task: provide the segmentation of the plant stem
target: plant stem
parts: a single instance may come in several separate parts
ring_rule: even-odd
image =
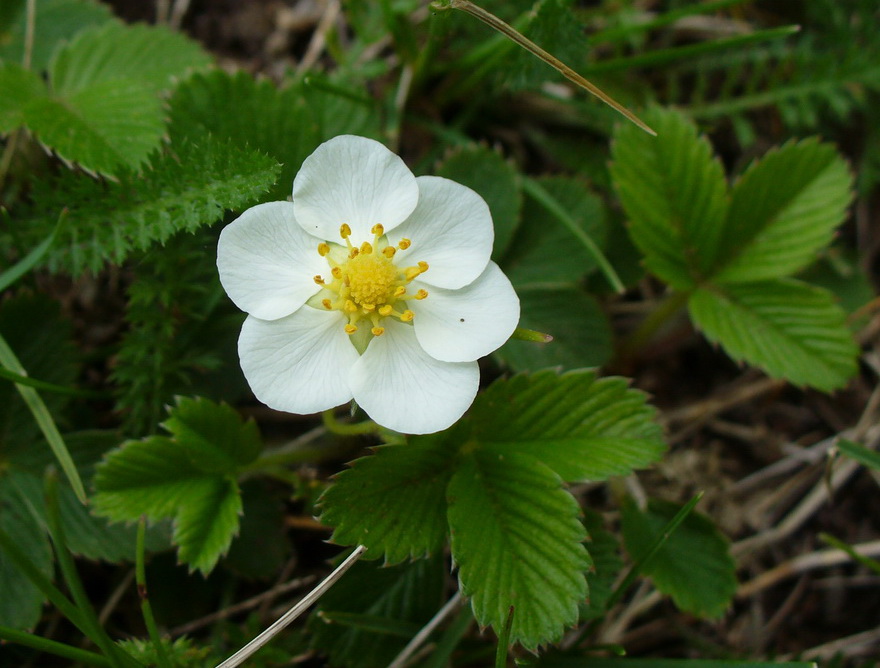
[[[647,316],[633,333],[623,341],[618,350],[618,357],[622,360],[627,360],[634,356],[636,352],[645,346],[665,323],[684,307],[689,296],[689,292],[671,292],[661,303],[658,307]]]
[[[69,659],[77,664],[81,664],[103,668],[110,668],[111,664],[104,656],[55,641],[4,626],[0,626],[0,639],[34,649],[38,651]]]
[[[332,409],[322,412],[323,425],[332,433],[345,436],[374,434],[379,432],[380,428],[376,423],[370,420],[358,423],[345,423],[338,420]]]
[[[136,542],[136,556],[135,575],[138,593],[141,603],[141,610],[150,639],[155,649],[158,668],[173,668],[166,651],[157,627],[148,596],[145,571],[145,537],[146,519],[142,516],[138,522]]]

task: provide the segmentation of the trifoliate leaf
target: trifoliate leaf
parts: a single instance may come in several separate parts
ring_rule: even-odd
[[[735,563],[729,551],[729,542],[718,530],[709,518],[692,511],[666,540],[663,545],[643,569],[661,592],[669,595],[680,609],[702,617],[715,618],[720,617],[730,603],[736,588]],[[623,507],[622,530],[627,549],[635,562],[645,556],[668,523],[681,508],[672,503],[650,500],[647,510],[642,511],[631,500]]]
[[[660,458],[665,450],[661,429],[655,421],[656,411],[646,403],[644,394],[629,388],[624,378],[598,378],[593,371],[575,371],[560,375],[550,369],[529,375],[524,374],[496,382],[476,399],[469,415],[473,423],[473,437],[486,449],[503,457],[513,453],[530,455],[550,467],[566,481],[603,480],[611,476],[629,474],[633,469],[644,467]]]
[[[143,515],[153,520],[174,518],[174,542],[179,548],[179,557],[193,569],[209,572],[229,546],[238,529],[238,517],[241,511],[241,501],[238,488],[232,475],[237,468],[255,458],[259,446],[255,427],[231,416],[228,407],[201,400],[179,400],[165,425],[172,433],[172,437],[156,436],[137,441],[129,441],[107,455],[97,469],[94,482],[97,492],[93,499],[95,511],[115,521],[134,520]],[[234,454],[237,447],[242,454]]]
[[[554,288],[518,288],[522,314],[519,326],[553,335],[553,340],[547,344],[511,339],[495,352],[496,356],[515,371],[532,371],[549,367],[560,367],[565,370],[584,367],[602,366],[612,355],[612,333],[607,317],[596,300],[578,286],[560,287]]]
[[[522,202],[522,197],[516,169],[497,152],[485,146],[476,145],[458,150],[446,156],[434,173],[438,176],[445,177],[469,187],[481,195],[488,205],[493,219],[495,234],[492,256],[496,261],[503,256],[509,245],[520,222]]]
[[[502,261],[505,272],[516,287],[556,287],[559,283],[572,284],[596,268],[595,258],[557,216],[542,203],[528,196],[523,207],[522,223]],[[552,177],[535,180],[565,213],[571,221],[601,250],[606,234],[605,224],[606,212],[602,201],[590,191],[586,182],[573,178]]]
[[[377,558],[384,554],[386,562],[394,563],[436,552],[443,544],[447,531],[445,493],[453,469],[456,441],[432,435],[412,438],[408,444],[384,446],[376,449],[373,455],[356,460],[351,468],[338,474],[335,482],[322,497],[322,522],[334,527],[332,540],[344,545],[364,545],[369,549],[365,556]]]
[[[578,605],[586,599],[587,587],[584,572],[592,563],[583,544],[585,532],[579,520],[579,505],[562,486],[560,478],[534,457],[513,453],[501,456],[477,450],[463,457],[449,485],[448,494],[453,557],[459,569],[459,580],[462,593],[471,597],[475,616],[480,624],[501,628],[507,619],[510,607],[514,608],[510,639],[530,649],[559,639],[565,627],[578,621]]]
[[[258,429],[253,419],[243,423],[237,412],[227,404],[217,404],[203,398],[179,397],[168,419],[161,424],[179,442],[184,445],[189,458],[200,471],[211,473],[230,473],[254,460],[260,452],[262,446]]]
[[[293,180],[303,161],[319,144],[318,128],[312,112],[306,104],[300,84],[280,89],[268,80],[258,80],[246,72],[229,73],[218,70],[192,76],[178,86],[169,102],[171,117],[169,132],[173,143],[198,140],[206,135],[228,142],[242,150],[249,149],[259,151],[274,158],[281,166],[276,183],[261,199],[268,201],[289,198]]]
[[[612,177],[629,220],[631,237],[644,255],[649,270],[674,287],[687,291],[714,272],[721,248],[722,236],[728,208],[726,183],[721,163],[713,157],[712,148],[705,138],[698,136],[695,126],[678,112],[654,109],[642,118],[657,131],[658,137],[652,137],[630,123],[621,123],[616,130],[612,147],[613,163],[611,167]]]
[[[174,77],[180,77],[192,69],[205,67],[211,63],[211,57],[194,41],[189,39],[182,33],[164,27],[141,24],[129,25],[113,21],[81,32],[55,55],[50,64],[49,73],[53,92],[63,97],[79,93],[95,85],[123,80],[138,82],[153,94],[170,88]]]
[[[847,207],[852,197],[852,177],[845,163],[834,147],[814,138],[788,144],[767,154],[749,168],[733,188],[731,206],[722,244],[727,261],[713,280],[726,283],[757,281],[788,276],[815,260],[819,251],[830,243],[834,230],[844,219]]]
[[[436,612],[442,603],[443,587],[446,575],[442,558],[419,560],[407,565],[383,567],[374,562],[360,562],[354,565],[336,585],[322,597],[317,612],[309,619],[309,628],[312,632],[312,648],[329,656],[331,664],[351,668],[371,668],[388,665],[403,648],[414,633],[410,632],[408,637],[391,636],[386,630],[423,626]],[[332,621],[347,618],[359,622],[344,625]]]
[[[45,71],[53,53],[60,43],[71,38],[79,32],[88,27],[100,25],[111,20],[113,16],[109,6],[94,0],[41,0],[35,4],[34,31],[31,55],[31,69],[36,72]],[[4,0],[4,19],[8,10],[9,24],[0,25],[0,59],[17,63],[23,62],[27,29],[26,0]]]
[[[241,209],[252,203],[274,183],[278,169],[277,163],[267,156],[235,148],[225,143],[205,138],[199,145],[185,144],[177,147],[174,154],[156,154],[151,161],[151,167],[141,175],[130,172],[120,173],[118,183],[101,183],[81,174],[66,172],[57,179],[36,182],[30,207],[19,212],[20,242],[29,249],[55,227],[60,212],[65,209],[69,212],[59,233],[54,247],[45,255],[48,267],[55,271],[63,270],[76,275],[88,271],[97,272],[108,263],[120,264],[132,251],[145,249],[155,243],[162,243],[179,231],[191,231],[217,221],[226,209]]]
[[[790,279],[709,287],[695,291],[690,297],[689,310],[694,323],[710,341],[719,343],[731,357],[760,367],[773,377],[780,377],[798,385],[804,385],[828,392],[843,386],[855,372],[858,349],[845,323],[845,315],[827,291]]]
[[[37,99],[46,97],[48,92],[45,85],[38,75],[30,70],[26,70],[16,63],[0,63],[0,134],[8,133],[22,125],[25,121],[25,109]]]

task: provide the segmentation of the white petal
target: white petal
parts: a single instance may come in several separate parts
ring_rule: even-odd
[[[288,202],[271,202],[258,205],[247,210],[237,219],[223,229],[219,237],[217,264],[222,285],[233,302],[242,310],[261,319],[272,320],[289,315],[301,307],[319,288],[312,278],[318,274],[329,274],[329,264],[316,252],[319,240],[306,234],[295,221],[292,204]]]
[[[387,236],[391,244],[396,245],[401,238],[408,238],[412,243],[409,249],[397,255],[395,262],[402,266],[414,265],[419,261],[428,262],[429,270],[419,278],[428,284],[449,289],[459,288],[475,280],[484,270],[491,254],[494,237],[494,230],[488,206],[480,195],[465,186],[441,177],[423,176],[416,178],[420,191],[418,205],[406,221]]]
[[[350,371],[359,357],[343,328],[346,320],[338,311],[325,311],[305,306],[292,315],[279,320],[267,321],[248,316],[243,325],[238,346],[241,365],[245,376],[256,397],[271,408],[292,413],[308,414],[328,409],[349,401],[353,397],[347,381]]]
[[[370,228],[380,222],[387,232],[402,223],[414,209],[420,195],[415,178],[402,160],[377,141],[350,135],[341,135],[321,144],[304,162],[293,183],[293,201],[298,221],[308,233],[332,242],[340,242],[339,231],[341,224],[348,223],[352,230],[352,242],[356,245],[373,238]]]
[[[385,333],[371,341],[366,351],[352,368],[350,382],[356,403],[378,424],[399,432],[411,434],[433,433],[449,427],[461,417],[474,400],[479,384],[479,369],[476,362],[453,363],[441,362],[428,355],[419,345],[411,326],[387,318],[383,323],[386,328]]]
[[[473,361],[499,348],[510,336],[519,322],[520,310],[519,300],[509,280],[494,262],[490,262],[483,274],[472,283],[458,290],[426,287],[429,296],[422,300],[409,300],[406,305],[415,313],[413,323],[418,341],[426,352],[438,360],[449,362]],[[421,286],[415,280],[412,285],[415,291]]]

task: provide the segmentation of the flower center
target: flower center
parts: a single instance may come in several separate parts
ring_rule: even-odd
[[[381,336],[385,330],[381,325],[383,318],[391,316],[405,322],[413,321],[414,312],[406,308],[406,299],[425,299],[429,293],[422,289],[413,294],[407,294],[407,285],[418,276],[428,270],[427,262],[418,262],[414,266],[400,267],[395,263],[398,251],[406,251],[412,243],[407,239],[401,239],[396,246],[389,246],[382,224],[374,225],[371,231],[374,236],[373,243],[365,242],[358,248],[350,242],[351,229],[346,223],[340,227],[340,235],[347,245],[347,255],[344,260],[327,242],[318,245],[318,253],[326,258],[331,269],[332,280],[328,283],[320,276],[314,276],[315,282],[324,287],[321,303],[327,310],[339,310],[347,317],[346,332],[350,335],[358,331],[359,323],[364,319],[372,325],[370,332],[375,336]],[[345,249],[334,243],[335,249],[344,254]]]

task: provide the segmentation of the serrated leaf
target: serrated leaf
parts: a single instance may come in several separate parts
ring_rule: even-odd
[[[191,232],[220,218],[226,209],[241,209],[252,203],[274,183],[278,170],[277,162],[268,157],[205,138],[199,145],[187,144],[176,147],[176,154],[155,154],[149,168],[141,176],[131,172],[120,173],[118,183],[101,183],[81,174],[67,172],[55,180],[44,180],[36,183],[30,208],[17,212],[22,244],[32,247],[55,227],[60,211],[67,209],[66,223],[59,232],[55,247],[47,253],[46,265],[53,271],[63,270],[76,275],[88,270],[96,273],[108,263],[120,264],[132,251],[145,249],[156,243],[163,243],[180,230]]]
[[[31,61],[32,70],[38,72],[46,69],[53,53],[60,43],[71,38],[83,29],[105,23],[113,18],[112,11],[107,5],[91,0],[40,0],[36,5]],[[27,28],[26,0],[4,0],[11,13],[11,20],[5,31],[0,25],[0,59],[19,63],[23,62]]]
[[[577,286],[554,288],[518,289],[522,314],[519,326],[553,335],[553,341],[543,344],[511,339],[495,352],[496,356],[515,371],[532,371],[549,367],[559,367],[566,370],[575,368],[601,366],[610,359],[612,352],[612,332],[607,318],[596,300]]]
[[[470,416],[474,423],[473,437],[491,452],[505,457],[513,453],[529,455],[544,463],[567,481],[602,480],[615,475],[625,475],[660,458],[665,450],[661,429],[655,421],[656,410],[645,402],[645,394],[629,388],[626,379],[610,377],[599,380],[593,371],[573,371],[560,376],[552,369],[528,375],[522,374],[507,380],[498,380],[478,397],[471,410]]]
[[[590,558],[582,543],[586,534],[578,518],[579,508],[572,496],[562,488],[560,477],[531,456],[512,453],[502,456],[477,451],[462,459],[449,485],[448,494],[453,557],[459,569],[459,580],[462,593],[471,597],[475,616],[480,624],[503,628],[511,606],[515,607],[510,639],[530,649],[559,639],[565,627],[577,622],[579,605],[587,596],[587,587],[584,572],[590,565]]]
[[[713,280],[725,283],[756,281],[784,277],[798,271],[816,259],[818,252],[830,243],[835,228],[843,221],[853,193],[852,177],[845,163],[834,147],[814,138],[798,142],[791,142],[769,153],[749,167],[733,189],[729,216],[722,245],[726,249],[723,266]]]
[[[48,92],[44,83],[36,73],[25,69],[15,63],[0,63],[0,134],[11,132],[20,126],[25,122],[25,109],[36,100],[46,96]]]
[[[141,82],[130,80],[116,80],[96,83],[66,95],[36,99],[24,109],[24,121],[41,142],[67,161],[78,164],[88,170],[112,176],[119,175],[124,167],[137,168],[159,144],[164,128],[160,99]]]
[[[713,157],[712,147],[705,138],[698,136],[695,126],[678,112],[654,109],[642,118],[659,133],[655,138],[631,124],[620,124],[615,132],[612,148],[612,178],[630,222],[630,232],[634,242],[644,254],[647,269],[677,289],[689,290],[714,272],[728,210],[726,181],[721,163]]]
[[[561,283],[572,284],[597,267],[595,258],[569,229],[549,211],[532,197],[527,197],[522,211],[522,223],[502,262],[505,272],[516,287],[546,287]],[[538,184],[562,207],[571,219],[599,248],[603,247],[606,234],[605,207],[599,198],[589,190],[588,185],[580,179],[561,177],[549,177],[536,180]]]
[[[178,397],[169,417],[161,424],[185,450],[190,460],[198,470],[209,473],[230,473],[254,460],[258,455],[262,446],[257,425],[252,419],[244,422],[236,411],[226,403],[217,404],[201,397],[192,398]]]
[[[221,555],[225,554],[238,531],[239,519],[242,510],[241,499],[237,483],[230,477],[211,478],[202,485],[198,494],[190,494],[180,506],[175,521],[174,541],[179,547],[179,560],[188,564],[191,570],[199,570],[206,575],[213,569]]]
[[[371,618],[376,626],[385,630],[391,625],[399,627],[413,625],[422,626],[434,615],[441,604],[446,575],[441,558],[419,560],[407,565],[379,567],[375,562],[359,562],[321,599],[318,609],[309,621],[313,648],[329,656],[332,665],[343,665],[349,668],[373,668],[377,666],[387,666],[404,647],[408,639],[391,636],[385,632],[377,633],[355,626],[342,626],[331,623],[334,615],[359,615],[362,620]]]
[[[411,438],[408,444],[383,446],[375,449],[374,455],[356,460],[349,469],[337,474],[335,483],[323,495],[320,503],[323,509],[320,521],[335,528],[331,539],[343,545],[363,545],[368,548],[367,557],[379,558],[384,552],[386,563],[394,563],[436,552],[442,545],[447,532],[445,496],[448,482],[453,470],[456,440],[432,435]]]
[[[228,73],[220,70],[194,75],[178,86],[169,102],[171,119],[169,132],[174,143],[194,140],[207,134],[228,142],[241,149],[257,150],[275,158],[281,167],[275,186],[265,194],[264,200],[287,199],[291,193],[293,179],[303,161],[320,143],[318,128],[311,109],[307,105],[300,85],[293,85],[280,89],[268,80],[258,80],[246,72]]]
[[[709,518],[693,511],[666,540],[663,545],[643,569],[661,592],[669,595],[680,609],[702,617],[716,618],[721,616],[730,603],[736,589],[735,563],[729,551],[729,542],[718,530]],[[677,505],[652,499],[646,510],[642,511],[631,500],[623,507],[622,530],[625,543],[632,558],[637,561],[645,555],[664,528],[680,509]]]
[[[516,169],[496,151],[481,145],[476,145],[460,149],[446,156],[434,172],[438,176],[445,177],[471,188],[481,195],[488,205],[493,219],[495,235],[492,256],[496,261],[504,255],[520,222],[523,199]]]
[[[129,25],[114,21],[78,33],[73,40],[57,52],[50,64],[49,73],[53,91],[63,97],[78,93],[98,84],[126,80],[138,82],[154,94],[171,87],[172,79],[181,76],[191,69],[205,67],[211,63],[211,57],[198,43],[185,37],[183,33],[173,31],[165,27],[142,24]]]
[[[697,290],[690,296],[689,307],[692,320],[708,339],[721,345],[732,358],[758,366],[774,377],[780,377],[798,385],[804,385],[828,392],[843,386],[856,371],[858,349],[846,325],[844,312],[835,304],[831,295],[824,290],[790,279],[710,287]]]
[[[604,617],[606,613],[605,606],[612,593],[613,586],[623,568],[623,561],[620,555],[620,547],[618,538],[604,527],[602,516],[593,511],[587,510],[584,517],[584,524],[588,533],[587,548],[594,566],[586,575],[589,591],[589,599],[581,605],[580,616],[581,621]]]

